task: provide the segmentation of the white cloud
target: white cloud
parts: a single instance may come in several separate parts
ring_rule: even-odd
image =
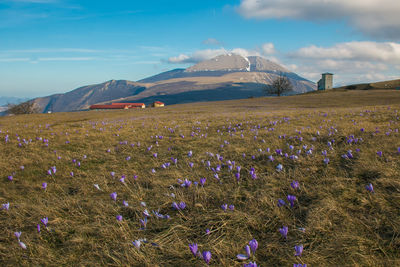
[[[318,47],[314,45],[302,48],[290,54],[293,57],[311,59],[323,59],[346,60],[369,61],[392,63],[400,62],[400,44],[391,42],[349,42],[345,43],[340,43],[330,47]]]
[[[199,50],[194,52],[191,54],[181,54],[175,57],[170,57],[168,60],[169,63],[179,63],[177,64],[186,63],[197,63],[201,61],[208,60],[220,55],[231,53],[240,55],[244,57],[253,56],[267,56],[270,60],[278,62],[279,60],[270,56],[276,52],[274,46],[274,44],[270,43],[265,43],[261,48],[253,49],[236,48],[228,50],[224,48]]]
[[[262,45],[262,52],[266,55],[271,55],[276,53],[276,51],[273,43],[266,43]]]
[[[356,29],[368,35],[380,38],[384,38],[392,40],[400,40],[400,27],[397,26],[400,24],[400,5],[398,0],[301,0],[242,0],[238,10],[239,13],[248,18],[283,19],[287,18],[292,19],[299,19],[309,21],[343,20]]]

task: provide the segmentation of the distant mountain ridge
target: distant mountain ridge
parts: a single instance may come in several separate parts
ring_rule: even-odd
[[[293,84],[294,89],[293,93],[303,93],[316,90],[316,85],[281,66],[264,58],[255,56],[245,57],[234,54],[225,54],[199,63],[186,69],[176,69],[158,74],[135,82],[124,80],[117,81],[113,80],[99,84],[84,86],[63,94],[58,94],[34,99],[35,103],[39,106],[42,112],[53,112],[87,110],[91,104],[105,104],[113,102],[142,102],[149,104],[157,100],[170,104],[186,103],[191,102],[237,99],[260,96],[264,95],[263,89],[266,84],[271,84],[274,79],[281,73],[287,76]]]

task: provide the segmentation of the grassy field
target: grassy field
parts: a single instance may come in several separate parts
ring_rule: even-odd
[[[242,266],[254,261],[260,266],[292,266],[297,263],[312,266],[400,266],[400,91],[339,91],[275,98],[260,98],[232,101],[179,105],[156,109],[113,111],[98,111],[18,116],[0,118],[0,247],[0,264],[8,266],[206,266],[203,252],[210,251],[210,266]],[[250,243],[254,250],[247,257],[245,247]],[[198,252],[191,252],[188,244],[197,244]],[[295,246],[303,246],[303,251],[296,256]]]

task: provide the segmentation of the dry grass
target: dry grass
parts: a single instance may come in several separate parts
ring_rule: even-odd
[[[291,266],[295,263],[306,263],[311,266],[400,266],[400,161],[399,114],[400,92],[339,91],[289,97],[267,98],[173,106],[162,109],[48,114],[0,118],[0,204],[10,203],[10,210],[0,210],[0,262],[7,266],[105,266],[203,266],[204,262],[190,253],[188,243],[198,243],[200,251],[208,250],[212,252],[211,266],[242,266],[235,256],[244,252],[244,246],[254,237],[260,245],[252,260],[263,266]],[[157,219],[152,213],[145,230],[140,230],[144,208],[140,202],[145,202],[149,211],[154,210],[170,215],[170,219]],[[205,187],[192,185],[189,189],[179,186],[177,179],[198,181],[202,177],[207,177]],[[294,207],[277,207],[277,199],[285,199],[288,194],[295,195],[297,200]],[[239,184],[227,166],[228,159],[242,167]],[[213,177],[214,173],[205,165],[208,160],[213,168],[221,163],[220,183]],[[281,149],[290,156],[301,150],[296,161],[276,154],[275,149]],[[170,206],[174,202],[186,202],[187,209],[175,212]],[[131,242],[144,237],[150,242],[137,249]],[[304,244],[302,257],[294,257],[294,245]],[[283,239],[278,230],[284,225],[290,227],[287,240]],[[22,232],[21,239],[28,249],[21,249],[14,234],[17,230]],[[224,212],[220,206],[225,203],[235,205],[235,210]],[[171,161],[172,156],[179,161],[164,170],[160,165]],[[300,189],[294,190],[289,185],[294,179],[300,182]],[[328,150],[329,165],[324,164],[322,150]],[[46,171],[55,165],[58,171],[51,177]],[[364,186],[374,184],[375,194],[369,193]],[[355,158],[345,159],[341,156],[351,150]],[[45,217],[50,218],[47,229],[39,220]],[[118,192],[117,202],[109,198],[111,192]],[[250,168],[255,168],[257,179],[251,179]],[[353,135],[359,141],[351,144],[346,141]],[[221,161],[205,152],[222,155]],[[283,164],[283,172],[275,171],[278,164]],[[49,183],[46,191],[41,188],[42,182]],[[326,143],[335,139],[331,150]],[[123,199],[129,202],[129,208],[122,205]],[[120,223],[116,219],[117,214],[124,216]],[[125,183],[120,182],[121,175],[126,175]],[[269,154],[276,158],[272,163],[268,159]],[[36,224],[41,224],[41,233],[36,230]],[[312,155],[305,154],[313,146]],[[379,157],[376,151],[383,151],[383,156]],[[79,168],[73,159],[82,163]],[[193,150],[192,158],[186,155]],[[94,188],[97,183],[102,191]],[[43,139],[49,140],[46,147]],[[6,134],[10,140],[5,142]]]

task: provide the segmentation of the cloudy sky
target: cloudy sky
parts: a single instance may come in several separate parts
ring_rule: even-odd
[[[400,1],[396,0],[192,0],[127,1],[51,0],[0,0],[0,96],[32,97],[65,92],[84,85],[98,83],[113,79],[138,80],[170,69],[187,67],[199,61],[211,58],[222,53],[232,52],[244,55],[260,55],[281,64],[300,75],[313,81],[317,81],[321,73],[328,71],[334,73],[336,85],[400,78]]]

